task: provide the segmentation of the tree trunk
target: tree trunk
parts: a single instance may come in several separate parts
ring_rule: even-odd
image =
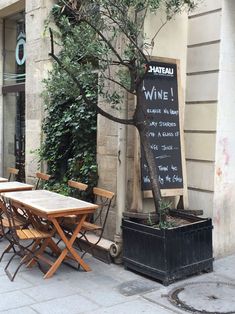
[[[152,188],[153,198],[156,212],[158,212],[159,207],[159,203],[161,199],[161,193],[159,185],[159,179],[158,181],[159,176],[158,171],[154,157],[153,153],[150,146],[149,140],[146,133],[146,127],[140,127],[138,126],[137,128],[139,132],[140,138],[140,142],[142,146],[142,150],[143,150],[148,168],[148,173]]]

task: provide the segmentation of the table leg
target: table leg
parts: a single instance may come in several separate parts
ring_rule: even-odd
[[[65,248],[61,253],[60,255],[50,268],[44,276],[44,279],[50,278],[58,268],[61,264],[66,256],[68,252],[68,249]]]
[[[60,255],[45,275],[44,278],[50,278],[58,268],[63,261],[66,257],[68,253],[72,253],[71,254],[74,258],[82,267],[85,271],[90,271],[91,269],[90,268],[77,253],[72,247],[75,240],[77,236],[81,229],[83,223],[86,218],[86,214],[81,217],[81,218],[74,231],[71,238],[68,240],[58,222],[56,218],[54,218],[51,220],[58,234],[59,235],[66,246],[66,248],[62,251]]]
[[[48,245],[50,238],[48,238],[44,240],[41,245],[40,249],[34,253],[36,257],[40,257],[44,251],[45,249]],[[27,265],[27,267],[31,267],[34,266],[34,265],[36,262],[34,258],[32,258]],[[39,243],[42,241],[41,239]],[[36,246],[34,249],[35,251]],[[36,244],[39,242],[35,243]]]

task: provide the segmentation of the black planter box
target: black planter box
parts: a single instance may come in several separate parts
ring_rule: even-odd
[[[161,230],[139,223],[133,221],[133,219],[122,219],[123,243],[123,259],[124,267],[133,270],[161,281],[165,286],[178,279],[182,279],[190,275],[196,274],[203,271],[209,272],[213,270],[212,234],[212,223],[211,219],[205,219],[190,215],[179,213],[173,210],[170,214],[191,221],[188,225]]]

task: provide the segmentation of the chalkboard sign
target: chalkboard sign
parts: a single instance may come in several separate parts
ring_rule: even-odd
[[[159,174],[160,189],[179,189],[183,188],[182,154],[181,149],[180,119],[179,106],[178,87],[177,64],[166,63],[164,62],[151,61],[149,65],[148,71],[139,91],[139,96],[144,108],[143,118],[148,121],[148,128],[147,135],[149,139],[152,151],[154,155]],[[151,190],[151,186],[148,174],[148,170],[144,156],[142,151],[141,156],[142,190]]]

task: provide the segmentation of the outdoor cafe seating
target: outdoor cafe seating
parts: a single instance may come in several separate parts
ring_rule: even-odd
[[[50,175],[37,172],[36,177],[38,179],[35,190],[33,186],[18,182],[4,182],[0,183],[1,210],[0,223],[2,238],[6,239],[8,243],[0,258],[0,262],[7,252],[9,257],[5,270],[9,278],[13,281],[17,273],[22,266],[31,267],[37,264],[44,273],[44,278],[50,278],[56,271],[63,262],[74,261],[86,271],[91,270],[83,258],[86,253],[91,253],[102,237],[110,206],[114,196],[112,192],[97,188],[93,188],[95,202],[88,202],[72,197],[66,196],[50,191],[38,189],[39,184],[41,180],[50,180]],[[73,188],[83,191],[87,189],[88,186],[80,182],[69,180],[68,185]],[[21,258],[17,267],[13,272],[8,271],[12,262],[16,256]],[[88,232],[99,232],[98,240],[94,243],[89,240]],[[107,201],[98,204],[98,199],[102,199]],[[48,248],[53,255],[47,256]],[[104,215],[104,208],[107,208]],[[45,263],[47,267],[42,267]],[[62,241],[63,245],[58,244]]]

